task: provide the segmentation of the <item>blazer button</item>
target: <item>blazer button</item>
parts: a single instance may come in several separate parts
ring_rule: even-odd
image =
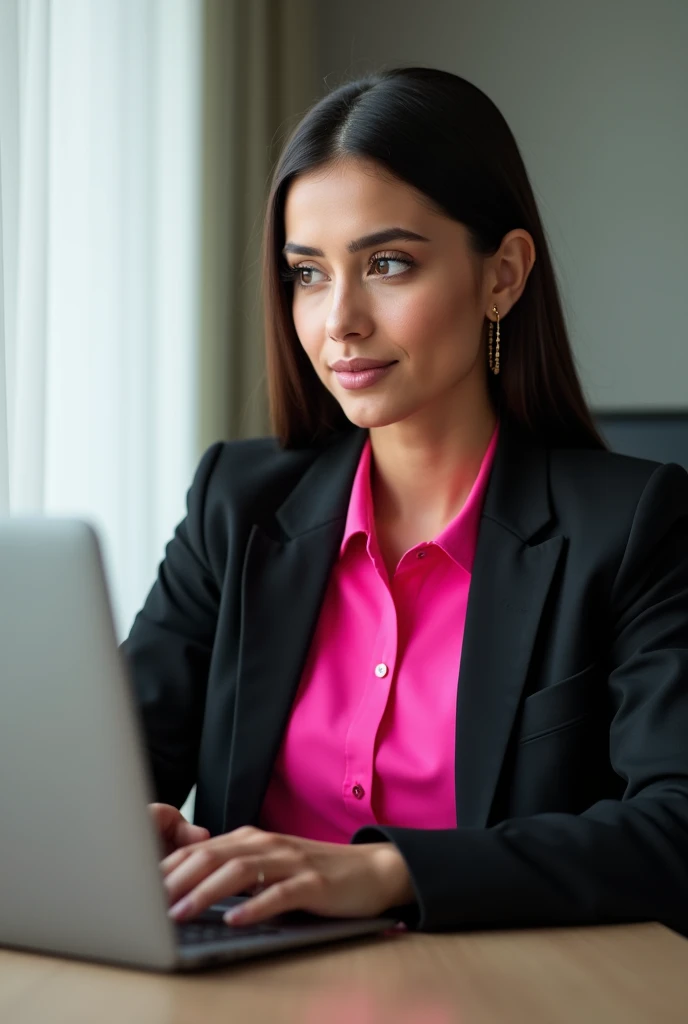
[[[352,791],[354,796],[358,799],[362,799],[365,794],[364,790],[359,784],[355,784]]]
[[[375,671],[376,677],[382,678],[387,675],[388,669],[387,664],[381,663],[376,666]]]

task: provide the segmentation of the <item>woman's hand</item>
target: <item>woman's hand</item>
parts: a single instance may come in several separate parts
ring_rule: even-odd
[[[365,917],[377,916],[390,907],[413,902],[415,897],[407,867],[398,850],[389,842],[354,845],[315,841],[293,836],[270,833],[249,825],[233,831],[180,849],[165,858],[161,865],[171,906],[170,915],[178,921],[193,917],[216,902],[249,890],[259,893],[224,918],[230,923],[252,924],[283,912],[298,909],[326,916]]]
[[[163,856],[167,856],[178,849],[194,843],[198,843],[208,839],[210,835],[209,831],[205,828],[191,824],[183,817],[178,809],[170,805],[159,803],[150,803],[148,808],[162,842]]]

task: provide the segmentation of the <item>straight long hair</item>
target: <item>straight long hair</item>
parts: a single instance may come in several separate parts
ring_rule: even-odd
[[[547,241],[526,169],[513,134],[495,104],[477,86],[447,71],[415,67],[399,67],[377,72],[340,86],[313,105],[289,136],[275,168],[267,202],[262,245],[262,283],[264,302],[267,380],[272,428],[282,448],[304,448],[326,442],[330,436],[355,427],[318,377],[299,340],[292,319],[293,284],[282,278],[286,269],[282,248],[285,243],[284,210],[289,184],[300,175],[347,157],[367,158],[424,195],[434,209],[465,225],[473,252],[487,257],[496,253],[505,235],[514,228],[526,229],[534,239],[536,258],[522,294],[501,326],[500,375],[489,374],[490,394],[498,412],[550,446],[606,448],[592,420],[575,366]]]

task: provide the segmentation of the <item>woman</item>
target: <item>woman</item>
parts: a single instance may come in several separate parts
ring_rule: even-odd
[[[325,915],[376,915],[393,909],[411,927],[427,930],[659,920],[680,931],[688,926],[688,478],[682,469],[610,454],[597,434],[576,376],[544,231],[516,142],[498,110],[478,88],[444,71],[408,68],[385,71],[339,88],[312,107],[289,139],[274,175],[266,217],[264,256],[268,374],[275,437],[214,444],[203,455],[187,497],[189,510],[169,544],[156,581],[124,645],[141,709],[158,802],[152,809],[168,851],[163,867],[174,918],[188,918],[218,899],[249,891],[239,925],[297,907]],[[185,825],[177,810],[197,782],[195,825]]]

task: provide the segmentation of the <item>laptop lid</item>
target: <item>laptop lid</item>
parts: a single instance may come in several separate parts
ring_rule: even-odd
[[[0,921],[0,944],[161,969],[172,968],[177,958],[175,930],[170,922],[158,865],[160,852],[146,804],[154,798],[123,657],[117,647],[103,561],[96,533],[87,522],[71,519],[27,517],[0,520]]]

